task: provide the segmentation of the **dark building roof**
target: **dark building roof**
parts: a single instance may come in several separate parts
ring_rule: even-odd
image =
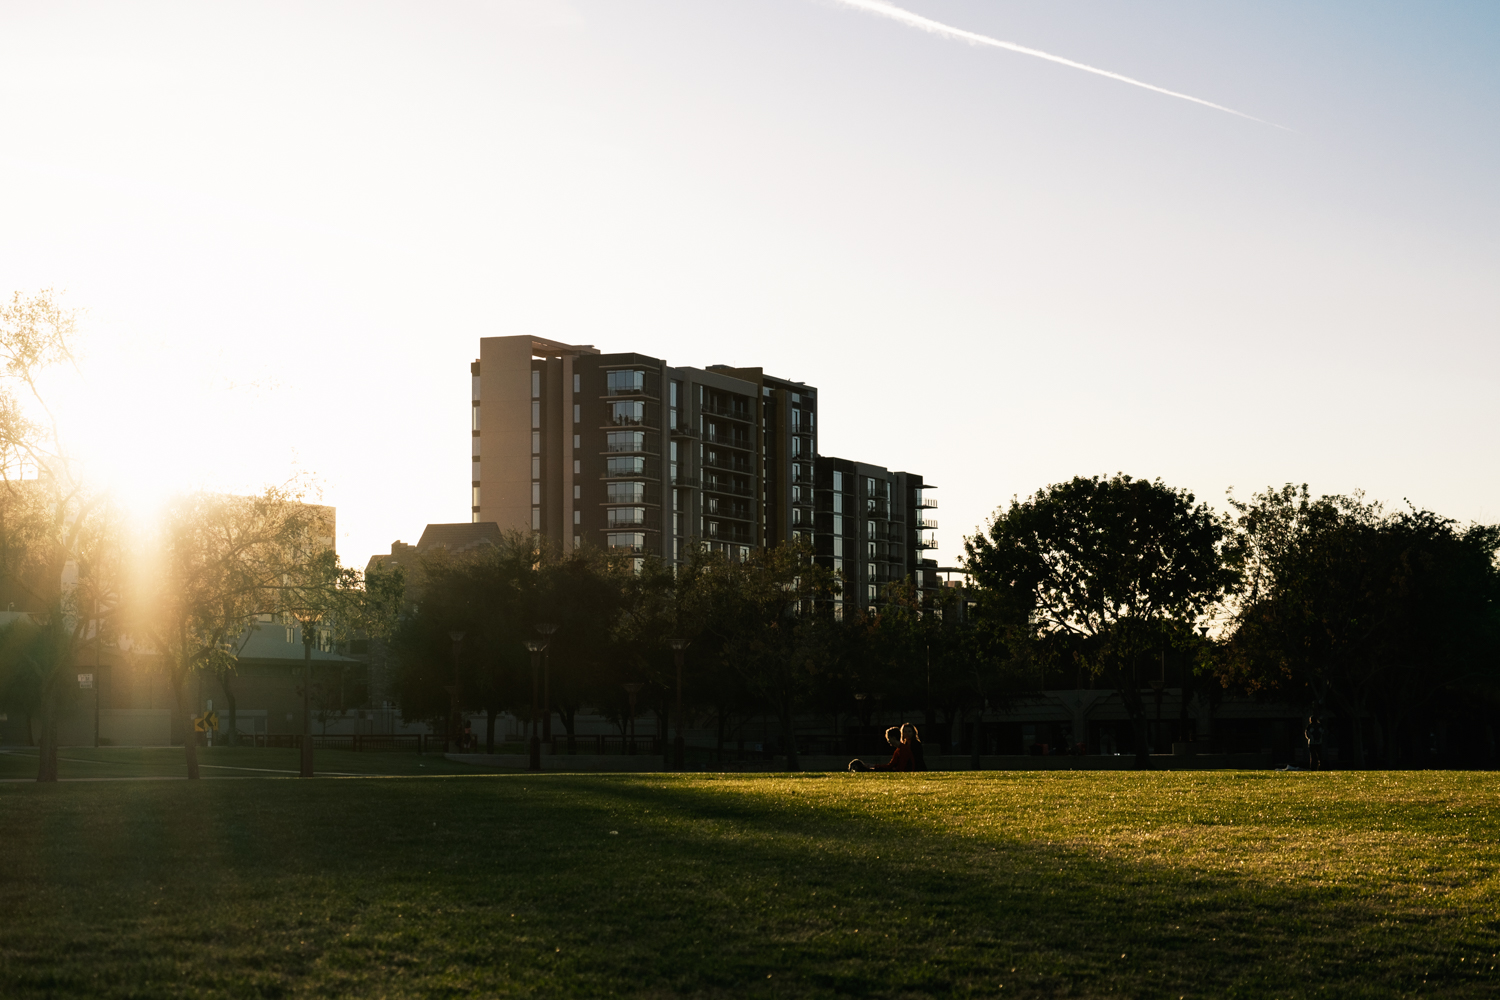
[[[496,522],[465,523],[435,524],[427,525],[416,546],[417,552],[422,554],[439,547],[448,549],[450,553],[456,554],[486,545],[500,546],[503,541],[503,533]]]

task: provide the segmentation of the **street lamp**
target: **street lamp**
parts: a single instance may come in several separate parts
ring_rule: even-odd
[[[311,627],[317,619],[310,617],[297,616],[296,620],[301,631],[304,648],[303,709],[303,731],[300,750],[300,778],[314,778],[314,760],[311,725],[310,699],[311,677],[310,671],[311,655],[314,637]]]
[[[532,656],[532,690],[531,737],[529,743],[529,769],[540,771],[541,744],[537,729],[538,714],[537,695],[538,677],[542,655],[548,646],[546,640],[527,640],[525,644]]]
[[[674,652],[676,675],[676,715],[677,729],[674,750],[674,765],[677,770],[683,770],[685,766],[684,715],[683,702],[683,674],[684,652],[689,643],[687,640],[675,639],[669,643]]]
[[[460,752],[462,748],[459,734],[460,726],[459,689],[460,678],[459,671],[461,644],[465,632],[455,630],[449,632],[453,665],[453,684],[447,688],[450,694],[450,714],[448,727],[449,733],[444,743],[452,745],[452,752]]]
[[[537,631],[545,637],[545,643],[542,670],[542,740],[549,743],[551,739],[552,705],[550,698],[550,637],[558,628],[557,624],[547,623],[535,625]]]
[[[644,685],[637,682],[633,682],[622,685],[628,695],[630,711],[630,716],[628,729],[630,739],[629,752],[634,755],[635,749],[635,727],[636,701],[637,695]]]

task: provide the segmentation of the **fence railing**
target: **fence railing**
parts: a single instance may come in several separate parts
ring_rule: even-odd
[[[443,752],[445,740],[443,734],[313,734],[311,738],[314,749],[358,751],[396,751]],[[263,748],[301,749],[303,738],[302,734],[239,734],[239,744]]]

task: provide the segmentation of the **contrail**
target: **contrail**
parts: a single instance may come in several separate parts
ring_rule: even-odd
[[[1280,129],[1291,130],[1233,109],[1195,97],[1163,88],[1110,71],[1091,66],[1045,52],[944,24],[894,6],[882,0],[834,0],[836,3],[893,20],[940,36],[968,42],[972,44],[994,47],[1035,57],[1136,86],[1158,93],[1188,101]]]

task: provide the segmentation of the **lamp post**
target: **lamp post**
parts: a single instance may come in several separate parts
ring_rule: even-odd
[[[315,619],[298,617],[297,621],[301,631],[304,648],[303,707],[303,730],[300,749],[300,778],[314,778],[314,761],[311,724],[310,699],[311,678],[310,669],[312,647],[314,638],[311,626],[315,623]]]
[[[637,682],[622,684],[628,696],[630,711],[630,716],[628,728],[629,736],[629,752],[634,755],[635,749],[635,728],[636,700],[638,692],[642,689],[643,685]]]
[[[547,641],[532,639],[525,643],[532,656],[532,690],[531,737],[529,743],[529,769],[540,771],[541,744],[537,729],[538,716],[537,691],[541,657],[547,646]]]
[[[676,675],[676,735],[674,749],[674,765],[676,770],[683,770],[685,765],[684,717],[683,698],[683,674],[684,652],[689,643],[685,640],[673,639],[670,644],[674,652]]]
[[[448,726],[449,731],[444,744],[452,746],[451,752],[458,752],[462,750],[460,732],[461,725],[459,704],[460,660],[461,643],[464,637],[464,632],[455,630],[449,632],[453,665],[453,678],[452,685],[447,687],[450,694],[450,710]]]
[[[559,628],[556,624],[545,623],[536,625],[536,631],[545,636],[542,667],[542,741],[551,742],[552,703],[550,699],[550,636]]]

